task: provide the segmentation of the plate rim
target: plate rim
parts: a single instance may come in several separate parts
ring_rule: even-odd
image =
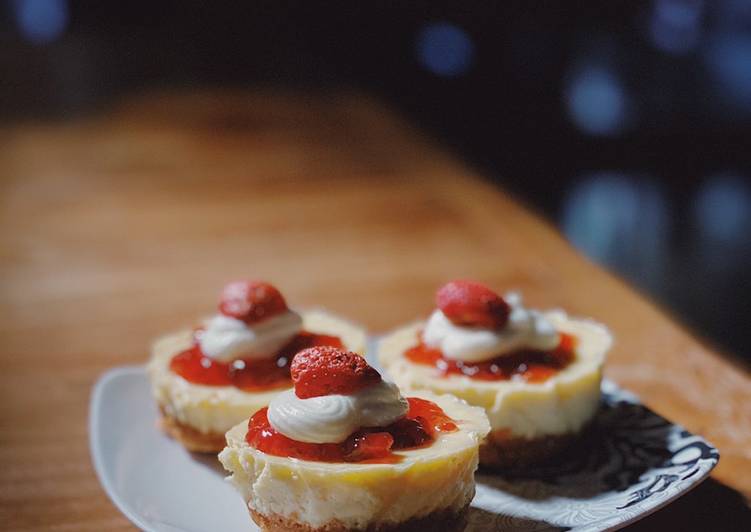
[[[90,395],[88,428],[89,432],[89,447],[91,460],[98,479],[107,496],[122,514],[135,525],[141,529],[148,532],[154,531],[152,523],[144,522],[140,514],[131,508],[113,484],[109,476],[105,474],[105,468],[99,442],[100,414],[103,393],[111,382],[124,377],[142,376],[147,377],[145,365],[128,365],[111,368],[100,375],[95,384]]]

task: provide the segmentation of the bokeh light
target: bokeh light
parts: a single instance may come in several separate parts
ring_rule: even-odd
[[[751,112],[751,35],[747,32],[724,32],[716,35],[710,40],[704,55],[704,61],[718,91],[725,99],[725,103],[731,105],[734,109]]]
[[[69,20],[69,12],[67,0],[14,0],[11,4],[18,29],[25,40],[38,45],[50,43],[58,39],[66,30]]]
[[[695,48],[700,39],[702,19],[705,3],[701,0],[655,0],[652,9],[649,19],[649,37],[654,46],[665,52],[676,54],[680,54],[688,52]]]
[[[643,284],[658,290],[666,261],[666,254],[670,218],[664,194],[654,180],[619,172],[608,171],[584,175],[570,191],[563,202],[561,225],[564,233],[570,242],[587,256],[600,263],[628,274]]]
[[[470,69],[474,61],[475,47],[471,38],[465,30],[453,24],[445,22],[427,24],[418,34],[416,42],[416,51],[419,62],[425,69],[436,75],[444,77],[452,77],[464,74]]]
[[[730,173],[725,173],[712,176],[703,185],[697,195],[694,207],[694,214],[700,234],[706,240],[722,244],[738,244],[751,241],[751,187],[745,179],[738,175]]]
[[[629,120],[629,111],[632,107],[627,93],[620,79],[612,69],[598,65],[589,65],[575,71],[569,79],[565,92],[565,101],[566,109],[571,120],[580,130],[591,135],[606,136],[618,134],[624,130]]]

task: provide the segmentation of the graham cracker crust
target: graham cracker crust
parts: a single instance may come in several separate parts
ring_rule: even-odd
[[[194,428],[180,422],[166,413],[164,409],[160,406],[161,419],[159,423],[162,430],[171,437],[179,442],[188,450],[192,452],[207,453],[217,453],[224,449],[226,442],[224,434],[214,433],[203,433]]]
[[[370,523],[366,529],[357,529],[363,532],[460,532],[466,527],[469,504],[459,511],[447,510],[439,510],[418,518],[413,518],[401,523],[380,522]],[[249,508],[253,521],[265,532],[345,532],[353,530],[337,520],[330,521],[320,527],[314,527],[277,514],[269,515],[263,515]]]
[[[479,453],[479,458],[481,466],[500,469],[513,468],[521,468],[543,462],[562,452],[580,437],[581,433],[573,433],[558,435],[550,435],[531,439],[519,437],[511,437],[506,429],[502,429],[491,432],[480,446]]]

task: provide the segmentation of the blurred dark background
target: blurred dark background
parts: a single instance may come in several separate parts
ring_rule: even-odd
[[[0,120],[5,123],[54,118],[63,119],[90,114],[126,94],[155,87],[254,86],[323,90],[353,87],[381,97],[486,174],[556,223],[574,246],[653,296],[718,346],[750,361],[751,227],[751,1],[654,0],[649,2],[585,1],[562,5],[540,2],[391,2],[359,4],[348,2],[86,2],[70,0],[5,0],[0,10]]]

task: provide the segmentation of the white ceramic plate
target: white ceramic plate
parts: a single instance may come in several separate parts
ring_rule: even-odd
[[[502,477],[486,473],[477,474],[477,494],[472,504],[468,530],[572,530],[583,532],[617,529],[654,511],[683,494],[706,477],[718,460],[718,451],[704,440],[667,421],[640,405],[637,399],[606,381],[603,385],[604,405],[592,434],[556,466],[535,468],[535,475],[510,473]],[[224,473],[216,458],[188,453],[177,443],[163,435],[157,428],[158,413],[152,399],[145,370],[141,367],[126,367],[110,370],[95,384],[90,407],[90,446],[93,463],[104,489],[115,504],[134,524],[147,531],[207,531],[242,532],[258,529],[251,521],[240,497],[224,478]]]

